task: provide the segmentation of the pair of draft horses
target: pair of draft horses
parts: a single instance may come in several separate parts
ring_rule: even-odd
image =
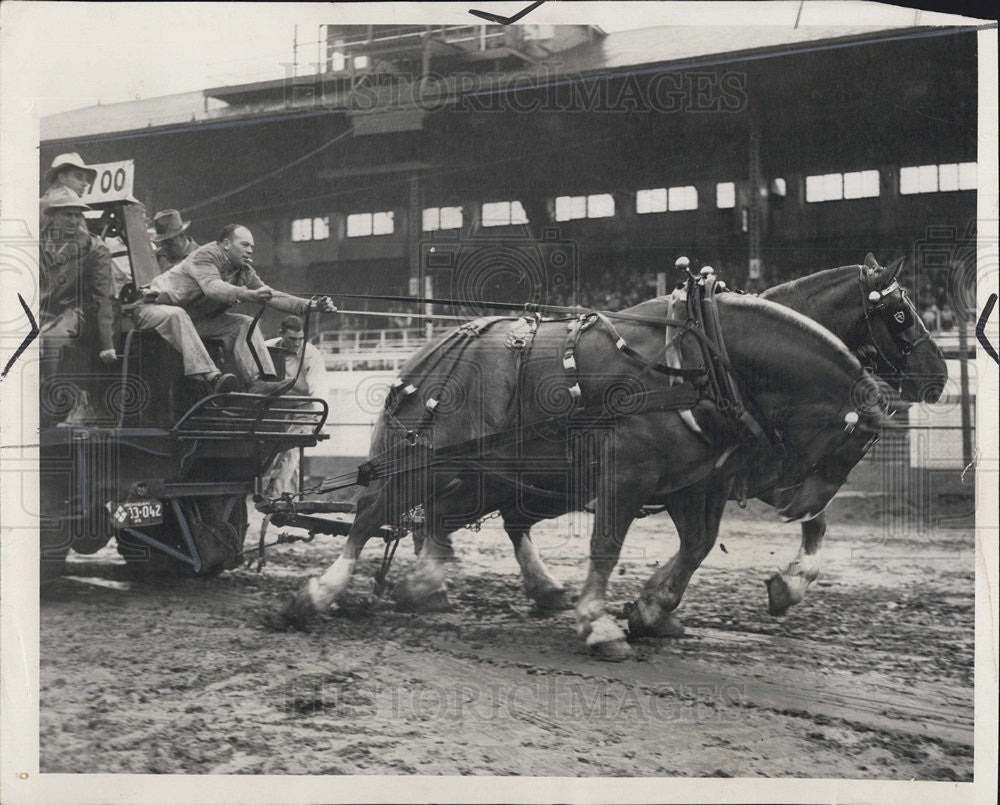
[[[365,542],[419,507],[423,508],[422,547],[412,573],[394,588],[395,600],[412,605],[443,595],[449,560],[454,559],[450,533],[497,510],[515,547],[527,594],[542,608],[569,608],[564,590],[544,566],[528,532],[535,523],[596,502],[587,576],[575,607],[576,629],[592,653],[616,661],[632,655],[624,631],[606,611],[606,587],[629,527],[643,506],[660,505],[671,515],[680,539],[680,550],[646,581],[639,599],[627,608],[630,636],[671,636],[682,630],[673,614],[691,577],[715,543],[724,506],[732,498],[758,497],[774,507],[785,521],[802,521],[802,544],[795,559],[767,582],[771,613],[778,614],[799,600],[818,573],[816,557],[825,529],[824,509],[904,401],[937,401],[947,378],[945,362],[897,278],[901,264],[885,269],[869,254],[864,264],[827,270],[772,288],[758,298],[731,292],[715,295],[716,358],[722,357],[723,377],[743,404],[736,409],[709,393],[676,403],[680,371],[662,371],[664,354],[673,350],[675,367],[696,365],[704,346],[690,329],[665,326],[676,313],[676,298],[658,297],[617,313],[596,313],[566,320],[535,320],[530,353],[509,349],[511,333],[525,320],[488,318],[425,347],[404,368],[374,434],[368,466],[375,468],[340,556],[324,574],[311,579],[283,609],[284,622],[298,626],[331,607],[346,588]]]

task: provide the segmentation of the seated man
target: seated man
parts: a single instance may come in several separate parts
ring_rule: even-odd
[[[70,384],[73,407],[62,426],[91,424],[95,415],[89,399],[88,377],[93,371],[92,359],[95,351],[104,364],[116,361],[113,339],[113,312],[111,300],[111,255],[103,241],[87,231],[83,212],[90,209],[72,189],[57,186],[46,194],[45,213],[47,220],[40,237],[40,341],[43,353],[42,406],[46,407],[46,386],[53,394],[66,395],[67,386],[53,382],[63,372],[74,378]]]
[[[325,362],[319,350],[313,345],[304,341],[303,320],[294,314],[284,318],[279,328],[279,336],[266,342],[267,347],[281,349],[285,354],[285,372],[286,380],[296,379],[288,393],[293,395],[326,398],[327,394]],[[299,492],[300,454],[298,447],[278,453],[263,480],[263,494],[270,498],[277,498],[286,492]]]
[[[229,308],[240,302],[264,303],[289,313],[303,314],[311,308],[310,300],[275,291],[264,284],[253,268],[253,236],[245,226],[231,224],[224,227],[217,241],[198,248],[176,266],[158,276],[143,290],[143,302],[133,309],[133,318],[138,329],[154,329],[183,356],[185,375],[207,382],[206,392],[213,393],[234,390],[235,383],[232,375],[221,375],[205,348],[202,338],[221,338],[236,361],[241,378],[252,393],[271,393],[283,384],[267,381],[274,376],[273,364],[259,329],[254,332],[253,342],[263,369],[263,376],[259,376],[257,366],[244,339],[252,317],[228,312]],[[315,300],[315,309],[335,313],[336,308],[327,296]]]

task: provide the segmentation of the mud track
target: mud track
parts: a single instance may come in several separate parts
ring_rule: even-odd
[[[571,613],[536,615],[521,591],[517,566],[498,521],[489,521],[480,534],[458,533],[450,612],[410,614],[367,602],[381,546],[371,543],[346,605],[305,633],[275,633],[262,626],[262,615],[335,557],[341,540],[320,537],[313,544],[275,548],[262,575],[240,569],[216,578],[155,587],[131,582],[112,548],[94,557],[72,557],[68,574],[43,590],[41,622],[41,768],[43,772],[590,775],[613,776],[779,776],[890,779],[972,780],[973,542],[971,531],[947,528],[897,539],[880,526],[834,520],[823,553],[823,572],[803,603],[779,620],[768,616],[763,580],[797,549],[797,528],[777,524],[771,513],[732,511],[723,522],[721,541],[695,576],[679,612],[689,634],[681,639],[636,642],[637,659],[616,665],[586,656],[574,634]],[[618,617],[658,562],[665,562],[677,544],[670,521],[660,516],[635,523],[608,594]],[[543,524],[536,539],[554,574],[574,590],[584,579],[588,518]],[[392,573],[397,578],[413,559],[408,542],[400,550]]]

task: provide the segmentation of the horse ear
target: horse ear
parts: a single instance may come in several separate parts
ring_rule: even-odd
[[[869,269],[869,272],[874,272],[880,269],[880,267],[876,259],[873,254],[869,252],[866,256],[864,264],[867,269]]]
[[[901,256],[886,268],[886,272],[891,281],[895,280],[902,268],[905,262],[905,256]]]

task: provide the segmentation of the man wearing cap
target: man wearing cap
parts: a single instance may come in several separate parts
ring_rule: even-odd
[[[288,394],[326,399],[327,394],[325,362],[319,350],[312,344],[304,341],[303,321],[299,316],[289,315],[282,320],[278,336],[265,342],[268,348],[281,350],[285,357],[284,363],[286,380],[296,379]],[[263,480],[263,495],[275,499],[285,492],[298,492],[300,465],[300,452],[298,447],[278,453]]]
[[[48,219],[40,238],[40,339],[43,352],[43,373],[52,378],[60,372],[79,376],[73,408],[63,425],[86,424],[93,415],[86,378],[93,370],[94,352],[105,363],[112,363],[117,358],[113,342],[113,312],[111,298],[111,255],[103,241],[87,231],[83,213],[88,207],[68,186],[55,186],[46,196],[44,211]]]
[[[167,209],[156,213],[153,219],[154,228],[153,243],[158,245],[156,256],[161,272],[166,271],[176,265],[198,248],[198,244],[185,233],[191,223],[183,221],[179,211],[174,209]]]
[[[284,384],[274,382],[274,366],[259,329],[254,332],[253,343],[262,367],[260,372],[246,343],[246,334],[252,320],[249,316],[228,312],[231,307],[241,302],[266,304],[288,313],[303,314],[312,309],[335,313],[336,308],[328,297],[320,297],[313,301],[273,290],[264,284],[253,268],[254,241],[251,232],[245,226],[230,224],[223,228],[217,241],[198,248],[177,265],[154,278],[150,284],[142,289],[144,302],[133,310],[134,321],[139,329],[154,329],[183,356],[186,375],[202,375],[217,370],[202,342],[202,338],[221,338],[229,352],[234,355],[241,378],[253,393],[271,393]]]

